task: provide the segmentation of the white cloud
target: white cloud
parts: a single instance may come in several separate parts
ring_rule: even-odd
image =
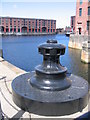
[[[16,3],[15,5],[14,3],[13,8],[16,9],[17,7]]]

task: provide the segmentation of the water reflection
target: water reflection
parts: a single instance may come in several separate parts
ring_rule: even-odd
[[[72,73],[76,74],[77,75],[81,76],[87,79],[88,81],[88,64],[84,64],[83,61],[82,63],[80,57],[81,59],[81,50],[71,49],[69,48],[68,52],[70,60],[70,64],[71,62],[70,67],[71,69],[72,67]]]

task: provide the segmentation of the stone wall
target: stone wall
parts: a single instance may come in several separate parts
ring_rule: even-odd
[[[88,41],[89,36],[85,36],[77,35],[70,35],[69,43],[68,47],[78,49],[82,49],[82,44],[84,41]]]
[[[81,61],[83,61],[85,63],[90,63],[90,36],[86,36],[76,35],[71,35],[70,38],[68,47],[76,49],[81,49]]]
[[[85,42],[84,42],[82,46],[81,57],[81,61],[82,61],[86,63],[90,63],[90,40]]]

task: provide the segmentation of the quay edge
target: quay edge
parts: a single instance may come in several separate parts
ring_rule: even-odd
[[[0,35],[5,36],[37,36],[50,35],[56,35],[58,33],[55,32],[53,33],[3,33]]]
[[[41,118],[47,118],[49,117],[43,116],[42,116],[26,112],[22,110],[13,103],[11,95],[12,92],[11,87],[11,83],[13,79],[14,78],[20,74],[22,74],[26,72],[18,68],[10,63],[6,61],[2,58],[0,56],[0,77],[2,77],[2,80],[0,80],[0,85],[1,93],[3,94],[0,94],[1,106],[1,108],[0,108],[5,114],[8,118],[19,118],[17,117],[24,118],[38,118],[36,119]],[[57,116],[57,120],[59,118],[64,118],[68,119],[66,118],[74,119],[78,117],[83,115],[89,111],[88,106],[90,105],[87,105],[83,110],[82,112],[78,112],[74,114],[63,116]],[[49,118],[52,118],[56,119],[56,117],[49,116],[51,117]],[[6,76],[5,80],[4,78],[3,80],[3,76]],[[20,115],[23,114],[22,116]],[[8,102],[9,100],[9,104]]]

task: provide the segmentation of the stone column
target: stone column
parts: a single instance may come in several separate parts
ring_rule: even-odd
[[[30,20],[31,28],[31,34],[32,32],[32,20]]]
[[[47,34],[48,32],[48,19],[47,21]]]
[[[49,33],[51,33],[51,20],[50,22],[50,26]]]
[[[42,21],[41,19],[40,28],[40,33],[42,33]]]

